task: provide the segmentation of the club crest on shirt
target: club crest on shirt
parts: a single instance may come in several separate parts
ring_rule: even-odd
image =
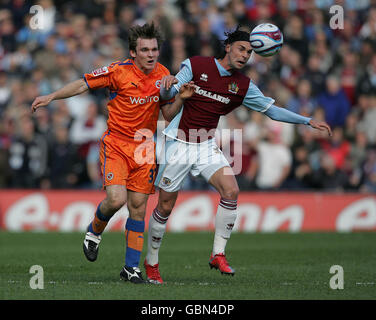
[[[102,74],[106,74],[108,72],[108,68],[105,66],[100,68],[99,68],[93,71],[92,70],[92,75],[94,76],[98,76]]]
[[[232,83],[229,83],[228,87],[228,91],[232,93],[237,94],[238,90],[239,92],[239,88],[238,85],[234,82],[230,82]]]
[[[160,89],[161,85],[161,80],[157,80],[155,83],[156,88]]]
[[[200,77],[200,80],[205,81],[209,80],[208,79],[208,75],[204,73],[202,73]]]

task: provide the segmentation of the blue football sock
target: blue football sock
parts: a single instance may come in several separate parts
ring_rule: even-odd
[[[143,234],[145,226],[145,221],[139,221],[128,218],[126,223],[125,230],[126,242],[125,265],[129,267],[138,267],[139,265],[142,250],[144,239]]]

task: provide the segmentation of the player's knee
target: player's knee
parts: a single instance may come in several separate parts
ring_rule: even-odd
[[[142,202],[134,202],[130,203],[129,201],[128,206],[129,213],[132,219],[141,220],[145,217],[146,207],[146,203]]]
[[[108,204],[110,208],[114,211],[117,211],[123,207],[126,203],[126,198],[124,197],[114,198],[116,197],[110,197],[108,200]]]
[[[167,201],[160,201],[158,204],[158,209],[161,214],[165,217],[168,217],[172,211],[172,210],[174,206],[174,201],[170,200],[165,200]]]
[[[224,189],[221,193],[221,197],[225,199],[227,199],[236,200],[238,197],[240,190],[239,192],[239,187],[237,185],[233,185],[235,186],[228,187]]]
[[[110,212],[114,213],[124,206],[123,205],[127,202],[127,193],[125,188],[120,188],[116,186],[111,186],[111,189],[110,187],[106,189],[106,197],[104,201],[102,202],[102,206],[106,208]]]

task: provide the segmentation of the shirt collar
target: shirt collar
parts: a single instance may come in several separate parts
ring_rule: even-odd
[[[132,61],[133,67],[135,71],[136,74],[141,78],[149,77],[150,76],[157,70],[157,66],[158,62],[156,64],[153,70],[148,74],[146,74],[140,69],[139,68],[134,62],[132,59]]]
[[[216,58],[214,59],[217,66],[219,72],[221,76],[230,76],[233,74],[227,70],[220,64]]]

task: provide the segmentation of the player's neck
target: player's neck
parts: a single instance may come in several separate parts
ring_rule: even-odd
[[[230,63],[230,61],[228,56],[227,54],[224,58],[220,59],[217,60],[222,67],[227,71],[231,72],[231,73],[235,70],[233,66]]]
[[[146,75],[150,74],[154,69],[155,68],[151,69],[148,69],[141,66],[136,59],[132,60],[134,61],[134,66],[135,64],[137,68]]]

